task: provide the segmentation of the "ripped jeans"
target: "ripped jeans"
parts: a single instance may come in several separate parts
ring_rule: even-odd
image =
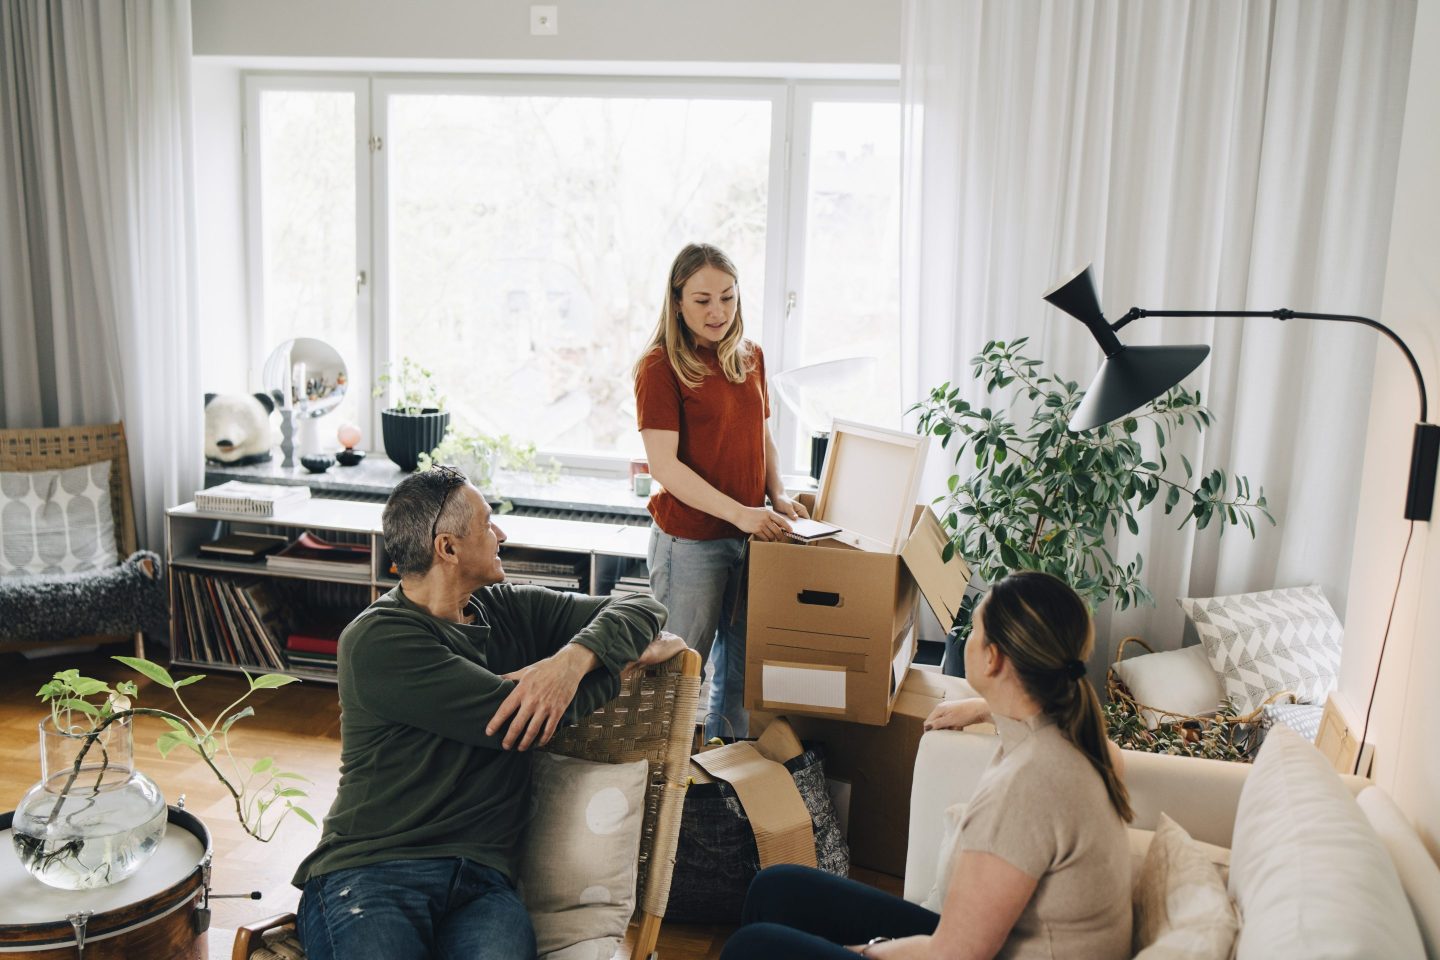
[[[536,941],[530,918],[510,881],[498,871],[459,857],[390,861],[314,876],[305,884],[298,912],[298,933],[309,960],[532,960],[536,955]]]

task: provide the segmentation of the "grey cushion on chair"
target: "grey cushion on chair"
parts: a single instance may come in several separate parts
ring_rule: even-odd
[[[129,634],[138,631],[165,632],[169,614],[164,578],[160,574],[160,558],[151,551],[138,551],[119,565],[106,570],[63,574],[0,578],[0,641],[47,641],[94,634]],[[143,562],[149,560],[156,575],[146,574]]]
[[[111,461],[107,460],[58,470],[43,470],[27,472],[0,472],[0,576],[61,574],[115,567],[118,559],[110,489]]]

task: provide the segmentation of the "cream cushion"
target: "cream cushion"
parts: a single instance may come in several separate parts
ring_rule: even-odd
[[[935,913],[939,913],[947,895],[952,874],[955,851],[961,832],[960,828],[968,803],[963,802],[952,805],[946,809],[944,816],[944,827],[938,855],[935,877],[928,894],[921,905]]]
[[[59,470],[24,472],[0,472],[0,576],[20,576],[73,573],[117,567],[119,560],[115,536],[110,487],[110,460]]]
[[[1192,716],[1212,713],[1217,710],[1222,696],[1220,681],[1202,645],[1144,655],[1117,662],[1114,666],[1115,672],[1135,700],[1145,705],[1157,707],[1170,714]],[[1159,719],[1155,711],[1143,710],[1142,715],[1148,727],[1154,729]]]
[[[1228,960],[1236,938],[1238,920],[1220,874],[1209,855],[1175,822],[1163,814],[1137,876],[1134,893],[1134,945],[1137,960]]]
[[[1237,809],[1231,854],[1229,889],[1242,917],[1236,955],[1239,960],[1296,956],[1319,960],[1344,958],[1419,957],[1424,955],[1416,922],[1395,867],[1377,835],[1338,776],[1314,747],[1283,725],[1271,730],[1242,789]]]
[[[519,891],[534,923],[539,956],[562,960],[587,960],[612,957],[634,912],[638,859],[649,765],[644,759],[615,765],[542,753],[535,755],[532,776],[532,817],[526,829],[519,868]]]

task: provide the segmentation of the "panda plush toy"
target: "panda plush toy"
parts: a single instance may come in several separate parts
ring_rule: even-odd
[[[271,422],[271,415],[275,409],[275,401],[270,395],[258,392],[253,394],[222,394],[206,393],[205,398],[205,457],[212,462],[234,465],[252,464],[271,460],[271,448],[280,442],[279,432]]]

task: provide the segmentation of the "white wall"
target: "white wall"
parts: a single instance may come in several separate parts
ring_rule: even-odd
[[[1433,858],[1440,860],[1440,709],[1440,535],[1432,530],[1440,521],[1439,504],[1433,522],[1416,524],[1393,621],[1367,740],[1375,745],[1375,775],[1419,828]],[[1440,0],[1419,0],[1381,320],[1395,331],[1416,355],[1428,388],[1430,422],[1440,421],[1440,233],[1440,114],[1434,103],[1440,84]],[[1402,515],[1413,426],[1418,416],[1418,397],[1411,372],[1396,348],[1379,345],[1351,576],[1339,700],[1354,733],[1360,733],[1408,527]]]
[[[539,37],[530,35],[528,0],[192,0],[194,52],[198,56],[390,58],[477,60],[660,61],[897,64],[900,50],[900,0],[564,0],[550,0],[558,9],[559,35]]]
[[[194,127],[195,136],[198,306],[200,313],[202,357],[242,358],[246,356],[246,289],[241,128],[243,108],[238,68],[197,59],[192,66],[192,85],[195,108]],[[202,375],[202,388],[209,393],[249,392],[259,388],[241,362],[207,364]]]

